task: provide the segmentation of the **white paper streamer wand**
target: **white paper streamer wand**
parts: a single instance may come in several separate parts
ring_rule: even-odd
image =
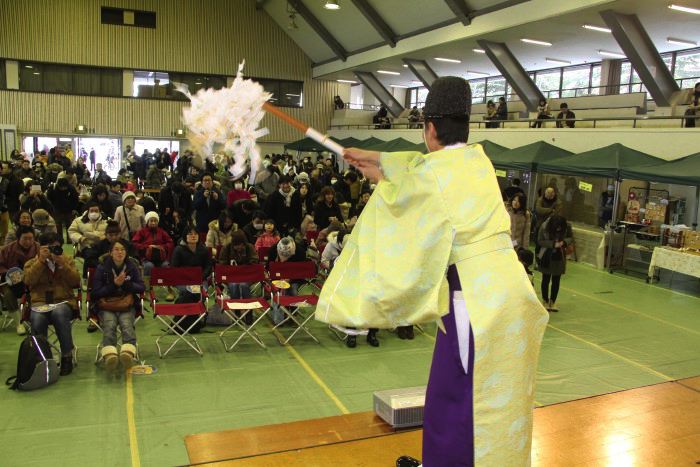
[[[262,105],[264,110],[276,116],[299,130],[307,136],[321,144],[331,151],[342,156],[344,149],[344,147],[334,141],[328,136],[323,134],[309,126],[287,114],[268,102],[266,102]]]

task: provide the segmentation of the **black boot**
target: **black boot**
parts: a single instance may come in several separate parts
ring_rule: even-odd
[[[65,376],[71,374],[71,373],[73,369],[72,354],[67,356],[62,356],[61,358],[60,371],[60,376]]]
[[[355,348],[356,346],[356,336],[354,335],[348,335],[346,339],[346,346],[349,348]]]
[[[411,326],[407,326],[405,329],[405,338],[411,340],[415,339],[414,338],[414,328],[411,324]]]
[[[397,331],[398,337],[402,340],[406,339],[405,331],[405,327],[401,326],[399,326],[398,328],[397,326]]]
[[[379,346],[379,342],[376,336],[377,330],[375,329],[370,329],[367,336],[367,340],[368,344],[374,347],[378,347]]]
[[[88,322],[87,331],[88,333],[92,333],[98,330],[98,326],[92,321],[90,321]]]
[[[417,467],[421,465],[420,461],[416,459],[409,456],[402,456],[397,459],[396,463],[396,467]]]

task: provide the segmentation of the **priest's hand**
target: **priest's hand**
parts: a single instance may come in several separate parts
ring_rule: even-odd
[[[355,148],[346,148],[343,154],[344,159],[357,168],[363,173],[363,175],[371,181],[376,183],[384,178],[380,165],[380,153],[376,151],[368,151]]]

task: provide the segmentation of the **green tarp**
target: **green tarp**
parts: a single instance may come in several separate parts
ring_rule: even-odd
[[[542,163],[553,161],[560,158],[569,157],[574,153],[560,148],[543,141],[539,141],[534,143],[508,150],[490,152],[484,147],[486,153],[495,167],[509,169],[513,169],[527,171],[533,171],[537,170],[537,166]],[[485,141],[483,144],[489,141]]]
[[[617,143],[612,145],[585,152],[571,156],[567,156],[551,161],[539,163],[537,169],[538,173],[553,173],[565,175],[586,175],[618,179],[622,170],[633,167],[639,167],[660,164],[664,160],[632,149]]]
[[[284,145],[284,149],[288,150],[306,152],[316,152],[329,151],[327,148],[314,140],[308,137],[301,139]],[[339,142],[339,140],[335,138],[331,137],[334,141]]]
[[[386,142],[383,140],[379,139],[375,137],[370,137],[370,138],[360,141],[357,143],[356,147],[363,149],[367,149],[377,145]]]
[[[397,138],[395,139],[370,146],[362,146],[366,149],[383,152],[415,151],[416,144],[402,138]]]
[[[484,140],[473,144],[479,144],[483,147],[484,151],[488,157],[493,161],[492,157],[496,156],[510,149],[506,147],[495,143],[494,143],[489,140]]]
[[[637,166],[626,168],[621,170],[621,178],[641,180],[661,183],[665,183],[694,186],[700,186],[700,153],[696,153],[677,160],[669,161],[659,164],[647,166]]]
[[[338,143],[347,148],[350,147],[356,147],[362,142],[359,139],[352,137],[342,139],[338,140]]]

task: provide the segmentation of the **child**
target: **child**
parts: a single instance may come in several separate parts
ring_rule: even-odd
[[[255,248],[258,253],[260,252],[262,248],[269,248],[279,242],[281,237],[275,227],[275,221],[272,219],[267,219],[264,223],[264,230],[262,234],[258,237],[255,243]]]
[[[529,269],[532,265],[534,261],[534,253],[529,250],[524,248],[520,248],[517,252],[519,262],[523,265],[530,281],[534,286],[534,273]]]

